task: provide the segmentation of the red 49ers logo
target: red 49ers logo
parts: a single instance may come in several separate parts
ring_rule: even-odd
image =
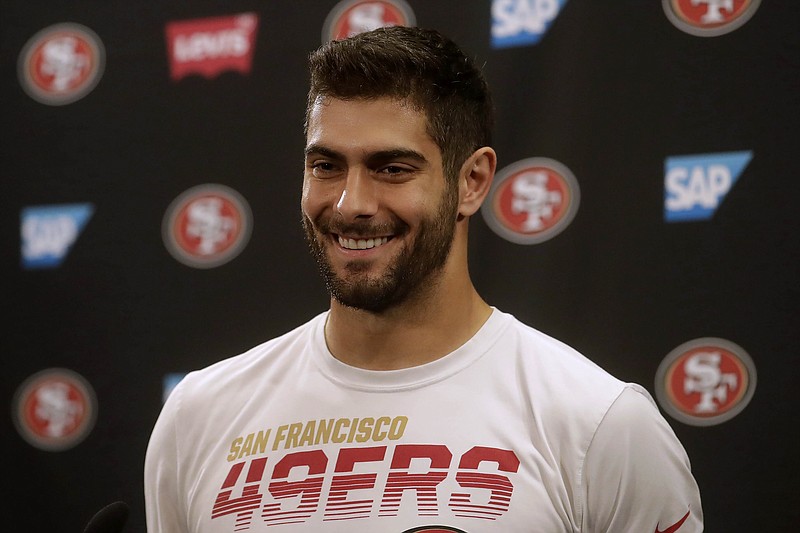
[[[577,181],[570,170],[558,162],[547,158],[537,157],[519,161],[499,171],[487,199],[482,208],[482,214],[487,224],[496,233],[507,240],[519,244],[537,244],[553,238],[570,224],[577,211],[579,202],[579,189]]]
[[[323,43],[333,40],[341,40],[363,32],[370,31],[378,28],[392,26],[414,26],[416,22],[413,10],[404,0],[341,0],[332,10],[324,22],[322,38]]]
[[[669,20],[678,28],[687,33],[697,36],[712,37],[731,32],[740,27],[749,20],[758,8],[760,0],[661,0],[664,10]]]
[[[691,425],[703,426],[719,424],[735,416],[745,408],[754,394],[756,379],[756,370],[751,358],[742,348],[727,340],[715,338],[701,338],[680,345],[667,355],[659,367],[656,378],[656,388],[657,397],[664,410],[676,419]]]
[[[162,235],[166,248],[175,259],[189,266],[197,268],[212,268],[228,262],[237,256],[244,248],[249,240],[252,229],[252,216],[249,206],[244,198],[234,190],[220,184],[206,184],[190,188],[173,201],[166,211],[162,224]]]
[[[17,390],[14,400],[14,421],[22,437],[30,444],[40,449],[50,451],[62,451],[73,447],[80,443],[93,429],[97,413],[97,402],[95,394],[88,382],[81,375],[66,369],[54,368],[39,372],[28,378]]]
[[[102,42],[93,31],[82,25],[71,23],[62,23],[45,28],[32,37],[25,45],[19,57],[18,69],[20,81],[27,94],[39,102],[50,105],[62,105],[74,102],[82,98],[92,91],[99,81],[104,69],[105,53]]]

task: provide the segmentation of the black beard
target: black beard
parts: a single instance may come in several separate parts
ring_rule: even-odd
[[[378,228],[364,224],[337,224],[329,220],[318,220],[319,233],[314,228],[310,220],[304,216],[303,223],[307,241],[331,296],[342,305],[375,313],[383,312],[408,300],[412,297],[420,297],[435,286],[437,275],[443,267],[449,255],[454,237],[457,208],[457,192],[448,188],[436,215],[420,222],[418,233],[413,243],[405,245],[385,274],[378,278],[370,278],[359,274],[370,268],[367,261],[352,261],[345,266],[347,277],[337,275],[326,253],[322,240],[330,238],[331,229],[336,228],[332,233],[373,235],[386,234],[400,235],[409,229],[403,222],[397,221],[387,227]]]

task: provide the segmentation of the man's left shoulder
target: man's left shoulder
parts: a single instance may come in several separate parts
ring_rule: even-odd
[[[567,343],[515,319],[518,342],[518,354],[522,366],[530,370],[531,374],[559,387],[564,391],[596,398],[600,396],[607,397],[610,402],[619,395],[626,386],[625,382],[612,375],[591,358]]]

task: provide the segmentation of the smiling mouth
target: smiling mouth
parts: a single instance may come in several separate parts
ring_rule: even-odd
[[[375,248],[387,243],[390,239],[390,237],[381,237],[365,239],[356,239],[337,236],[340,247],[350,250],[365,250]]]

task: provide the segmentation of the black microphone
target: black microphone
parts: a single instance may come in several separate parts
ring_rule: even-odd
[[[116,501],[104,507],[93,516],[84,529],[84,533],[120,533],[127,520],[129,513],[129,505],[121,501]]]

